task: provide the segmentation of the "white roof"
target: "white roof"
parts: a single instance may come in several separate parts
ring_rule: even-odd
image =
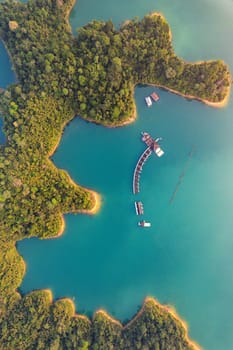
[[[159,156],[157,157],[161,157],[164,153],[164,151],[159,147],[158,147],[155,152],[157,152],[155,153]]]
[[[150,97],[148,96],[146,97],[145,98],[146,102],[148,106],[151,106],[152,105],[152,101]]]

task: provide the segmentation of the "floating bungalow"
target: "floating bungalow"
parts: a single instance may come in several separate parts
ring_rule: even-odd
[[[146,96],[148,97],[145,97],[145,101],[148,107],[152,106],[152,101],[150,96]]]

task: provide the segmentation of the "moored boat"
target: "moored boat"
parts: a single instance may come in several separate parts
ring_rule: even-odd
[[[139,215],[138,210],[137,202],[134,202],[135,206],[136,215]]]
[[[162,139],[163,138],[158,138],[155,140],[151,137],[149,133],[145,132],[142,132],[142,141],[145,142],[148,147],[155,152],[158,157],[159,157],[163,156],[164,152],[160,147],[158,143],[156,143]]]
[[[135,206],[136,214],[138,215],[142,215],[144,214],[143,203],[141,201],[137,201],[135,202]]]
[[[145,101],[148,107],[152,106],[152,101],[150,97],[151,96],[147,96],[146,98],[145,96]]]
[[[164,153],[164,152],[155,141],[154,146],[154,151],[158,157],[161,157]]]
[[[138,222],[138,226],[143,227],[151,227],[151,223],[149,222],[145,222],[147,221],[143,220]]]
[[[152,94],[150,95],[154,102],[157,102],[159,100],[159,96],[155,93],[157,92],[152,92],[154,93],[150,93]]]

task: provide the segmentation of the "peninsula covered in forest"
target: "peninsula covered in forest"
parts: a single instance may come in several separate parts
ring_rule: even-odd
[[[87,317],[75,314],[75,307],[69,299],[62,299],[53,303],[51,291],[35,291],[23,297],[16,290],[20,286],[25,270],[25,263],[16,250],[16,242],[27,237],[52,238],[61,234],[64,228],[63,214],[71,212],[94,214],[100,208],[100,194],[73,183],[67,172],[56,168],[50,158],[60,141],[64,127],[77,115],[89,121],[112,127],[121,126],[136,120],[136,111],[133,95],[135,85],[148,84],[159,86],[191,99],[196,99],[213,106],[224,106],[230,93],[231,79],[228,67],[222,60],[188,63],[176,56],[172,46],[170,29],[163,16],[157,13],[123,23],[118,31],[111,21],[94,21],[79,29],[77,37],[72,35],[68,21],[69,14],[74,4],[72,0],[31,0],[25,4],[15,1],[0,2],[0,36],[11,57],[17,77],[17,83],[0,93],[0,106],[7,143],[0,148],[0,347],[6,349],[141,349],[173,349],[192,350],[198,347],[188,339],[186,327],[171,310],[148,298],[137,316],[124,326],[111,318],[103,311],[96,312],[91,322]]]

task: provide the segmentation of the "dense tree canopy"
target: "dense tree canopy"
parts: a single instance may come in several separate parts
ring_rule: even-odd
[[[25,4],[15,1],[7,0],[0,3],[0,34],[11,56],[17,75],[17,82],[5,91],[0,90],[0,107],[4,121],[4,131],[6,135],[6,144],[0,147],[0,335],[0,349],[51,349],[105,350],[109,349],[178,350],[193,350],[195,346],[188,341],[186,331],[181,322],[168,311],[151,300],[147,300],[137,318],[124,327],[102,312],[96,313],[92,321],[83,316],[75,316],[73,304],[67,298],[52,303],[51,293],[47,291],[36,291],[22,297],[16,291],[22,280],[25,266],[15,247],[16,241],[27,237],[36,236],[42,238],[55,237],[60,230],[64,213],[93,209],[95,199],[91,192],[73,183],[66,172],[55,167],[49,158],[59,142],[64,126],[77,114],[86,119],[112,126],[120,125],[130,120],[134,112],[133,89],[136,84],[155,84],[175,90],[180,93],[214,102],[222,101],[229,91],[230,79],[228,68],[222,61],[212,61],[195,64],[185,62],[177,57],[172,49],[169,26],[161,15],[152,15],[126,22],[117,31],[111,21],[95,21],[78,30],[78,37],[72,37],[67,21],[69,12],[73,4],[72,0],[30,0]]]

